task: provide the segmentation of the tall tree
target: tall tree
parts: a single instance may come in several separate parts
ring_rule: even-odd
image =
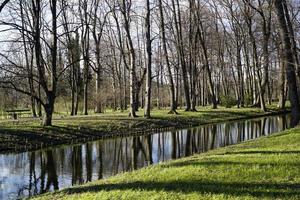
[[[81,43],[82,49],[83,65],[83,77],[84,81],[83,91],[84,89],[83,98],[83,103],[84,101],[83,107],[83,111],[84,115],[88,115],[88,95],[89,85],[91,77],[90,68],[90,23],[91,19],[89,13],[91,13],[88,6],[88,1],[86,0],[80,0],[79,3],[80,16],[81,24]]]
[[[293,124],[295,125],[299,122],[300,116],[300,109],[297,83],[295,69],[295,62],[292,47],[291,41],[291,37],[289,29],[293,29],[292,27],[288,27],[287,18],[289,18],[289,13],[284,11],[284,6],[286,6],[286,1],[284,0],[275,0],[275,2],[276,12],[279,23],[281,39],[283,47],[284,54],[283,56],[284,62],[286,69],[286,77],[288,82],[289,92],[289,98],[291,103],[293,119]]]
[[[204,66],[207,76],[210,94],[212,103],[212,106],[215,110],[217,107],[217,101],[215,92],[214,85],[212,77],[212,72],[211,67],[209,62],[209,58],[207,45],[205,28],[204,25],[204,21],[201,17],[200,9],[201,7],[200,3],[198,3],[197,19],[198,23],[197,32],[198,30],[200,44],[202,49],[204,61]]]
[[[173,12],[174,24],[176,32],[176,40],[178,52],[178,56],[179,56],[182,73],[183,83],[185,96],[186,106],[186,111],[190,111],[191,109],[190,91],[188,79],[188,74],[186,61],[186,57],[184,47],[183,35],[182,30],[182,21],[180,7],[179,0],[176,0],[176,2],[175,4],[175,0],[172,0],[172,8]]]
[[[253,29],[253,17],[249,6],[245,4],[244,9],[245,20],[248,27],[248,32],[252,46],[253,62],[254,68],[254,74],[258,75],[257,76],[258,88],[258,93],[260,106],[262,111],[264,111],[266,110],[264,94],[263,89],[262,77],[260,67],[259,56],[258,54],[257,41],[254,34]]]
[[[101,60],[101,42],[103,35],[103,33],[107,18],[109,12],[104,12],[106,11],[102,8],[101,10],[100,0],[94,0],[93,3],[94,11],[93,9],[92,22],[92,36],[94,40],[95,46],[95,61],[96,59],[94,70],[96,74],[95,93],[95,113],[99,113],[103,112],[102,103],[100,99],[101,93],[101,86],[103,77],[103,72]]]
[[[150,118],[151,106],[151,102],[152,82],[152,55],[151,36],[151,21],[150,17],[151,15],[150,4],[150,0],[146,0],[146,16],[145,20],[146,34],[146,47],[147,55],[146,70],[147,68],[146,77],[146,83],[145,102],[145,107],[144,114],[146,118]]]
[[[170,91],[170,109],[169,113],[172,114],[177,114],[176,107],[177,107],[176,103],[175,94],[175,90],[173,77],[170,63],[168,55],[167,44],[166,34],[165,29],[164,15],[163,8],[162,0],[158,0],[159,5],[160,23],[160,30],[161,38],[162,42],[163,54],[166,64],[167,67]]]
[[[35,117],[37,116],[35,107],[36,105],[34,96],[35,90],[34,92],[33,69],[33,49],[31,46],[29,49],[28,45],[29,46],[26,41],[29,40],[30,42],[31,38],[25,31],[27,28],[25,22],[25,18],[23,4],[21,0],[19,3],[20,7],[21,19],[21,32],[23,43],[24,53],[25,59],[25,63],[28,75],[28,82],[29,88],[31,95],[31,104],[32,116]],[[29,54],[31,53],[32,55]]]
[[[129,115],[132,117],[137,117],[136,112],[136,103],[137,105],[136,98],[136,82],[137,78],[136,73],[136,55],[131,34],[130,25],[130,15],[132,2],[130,1],[122,0],[121,5],[121,12],[123,17],[124,23],[124,27],[126,35],[129,50],[130,58],[130,65],[129,69],[130,79],[130,111]]]

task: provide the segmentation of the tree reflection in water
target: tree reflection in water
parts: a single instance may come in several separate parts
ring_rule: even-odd
[[[74,146],[72,149],[72,185],[81,184],[84,182],[83,179],[82,159],[82,146]]]
[[[196,128],[186,129],[142,136],[107,139],[86,144],[56,148],[52,150],[23,153],[14,155],[14,154],[0,157],[0,167],[7,169],[10,174],[16,174],[17,177],[13,176],[1,177],[4,181],[4,186],[10,190],[0,190],[0,198],[3,196],[13,195],[14,199],[24,197],[55,190],[73,185],[80,184],[93,180],[106,178],[115,174],[136,169],[153,164],[190,155],[233,144],[283,130],[290,127],[290,115],[279,116],[249,120],[201,126]]]
[[[41,176],[40,193],[44,193],[45,192],[50,191],[52,185],[54,190],[58,190],[59,189],[57,172],[56,171],[56,165],[54,159],[52,150],[48,150],[48,151],[40,153],[41,163]]]

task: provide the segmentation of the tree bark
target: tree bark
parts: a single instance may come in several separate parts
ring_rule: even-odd
[[[279,22],[280,30],[280,34],[283,47],[284,54],[283,57],[286,69],[286,77],[288,82],[289,94],[292,110],[293,120],[292,125],[296,125],[299,121],[300,115],[300,110],[297,83],[295,69],[295,61],[293,56],[290,33],[289,30],[287,22],[287,17],[289,13],[284,12],[284,6],[282,5],[287,4],[285,0],[275,0],[275,4],[277,17]]]
[[[278,64],[280,67],[280,87],[279,85],[280,93],[278,107],[282,109],[285,109],[286,99],[285,95],[286,91],[285,92],[286,84],[285,86],[286,81],[285,70],[285,65],[282,60],[281,58],[282,56],[280,55],[282,55],[281,51],[282,51],[280,47],[278,47]]]
[[[146,48],[147,54],[146,81],[145,101],[144,115],[146,118],[150,118],[151,112],[151,102],[152,82],[152,55],[151,38],[151,34],[150,13],[150,0],[146,0],[146,9],[147,11],[145,20],[146,32]]]
[[[51,0],[50,4],[51,8],[52,22],[52,36],[51,57],[51,85],[49,90],[47,87],[46,93],[47,97],[46,99],[46,103],[44,104],[44,108],[45,114],[43,124],[45,126],[51,126],[52,124],[52,117],[54,110],[54,105],[56,96],[57,78],[57,47],[58,49],[57,43],[58,39],[57,32],[57,1],[55,0]]]

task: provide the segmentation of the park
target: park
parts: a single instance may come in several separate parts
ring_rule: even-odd
[[[0,200],[29,199],[129,199],[270,199],[300,199],[300,11],[299,2],[294,0],[92,0],[1,0],[0,8]]]

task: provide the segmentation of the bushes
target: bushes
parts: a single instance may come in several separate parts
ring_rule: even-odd
[[[250,94],[245,94],[245,96],[244,101],[246,106],[248,106],[252,105],[253,102],[252,97]]]
[[[220,102],[221,106],[223,106],[227,108],[230,108],[236,105],[237,103],[236,99],[231,96],[227,95],[226,96],[224,95],[222,96],[220,96]]]

